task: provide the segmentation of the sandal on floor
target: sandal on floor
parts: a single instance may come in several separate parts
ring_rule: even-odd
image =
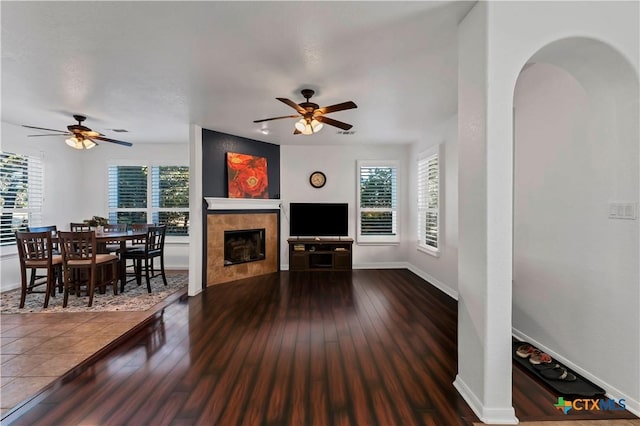
[[[543,363],[545,364],[531,365],[538,371],[546,369],[559,368],[561,367],[561,365],[556,363]]]
[[[528,358],[533,353],[538,350],[536,349],[532,346],[528,344],[524,344],[520,346],[519,346],[516,352],[517,355],[522,358]]]
[[[544,377],[551,380],[572,381],[576,381],[576,376],[569,372],[564,368],[560,366],[555,367],[547,369],[540,370],[540,374]]]
[[[552,360],[551,356],[546,353],[538,351],[534,352],[536,353],[531,354],[531,356],[529,360],[532,364],[536,365],[543,364],[548,364],[552,363],[553,360]]]

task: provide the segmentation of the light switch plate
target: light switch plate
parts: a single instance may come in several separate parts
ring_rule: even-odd
[[[638,207],[637,203],[633,202],[609,202],[609,213],[608,217],[611,219],[619,219],[636,220]]]

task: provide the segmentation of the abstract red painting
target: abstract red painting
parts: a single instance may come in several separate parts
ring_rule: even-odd
[[[227,152],[228,188],[228,198],[256,198],[269,199],[268,190],[267,159],[265,158],[246,154]]]

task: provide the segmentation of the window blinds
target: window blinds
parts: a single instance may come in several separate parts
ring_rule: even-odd
[[[0,202],[2,206],[2,214],[0,226],[0,246],[9,245],[15,242],[14,232],[18,230],[25,231],[27,227],[41,225],[43,198],[43,176],[44,172],[42,161],[39,157],[2,152],[0,156]]]

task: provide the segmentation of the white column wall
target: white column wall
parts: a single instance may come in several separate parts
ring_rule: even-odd
[[[512,246],[512,118],[513,95],[516,79],[525,63],[537,50],[558,39],[575,36],[588,36],[606,42],[627,58],[637,71],[638,57],[638,4],[634,2],[485,2],[477,4],[460,25],[459,34],[459,186],[460,230],[459,249],[459,372],[455,384],[484,422],[500,423],[514,422],[511,406],[510,366]],[[468,208],[475,209],[475,216],[468,212]]]

